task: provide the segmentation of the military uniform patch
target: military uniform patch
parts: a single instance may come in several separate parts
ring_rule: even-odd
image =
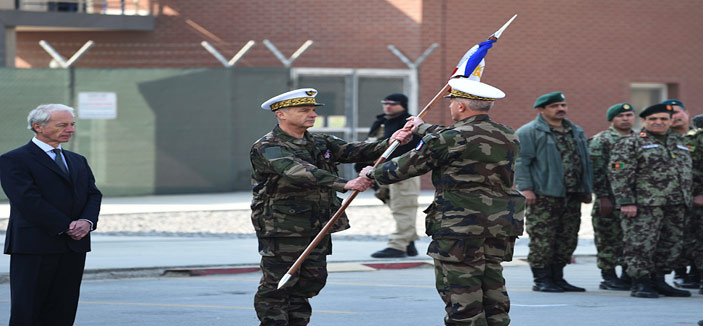
[[[424,143],[421,139],[420,141],[415,148],[416,152],[417,151],[421,150],[424,145]]]
[[[615,170],[617,170],[621,169],[625,167],[625,164],[622,162],[615,162],[611,164],[611,168]]]
[[[645,138],[647,137],[647,133],[643,131],[639,133],[639,135],[641,138]]]
[[[331,157],[331,153],[329,149],[323,154],[323,156],[325,159],[329,159]]]

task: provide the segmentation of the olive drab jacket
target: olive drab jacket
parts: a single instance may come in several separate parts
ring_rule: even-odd
[[[348,180],[338,176],[336,164],[344,163],[372,161],[380,156],[388,145],[387,141],[349,143],[337,137],[324,134],[312,134],[305,132],[304,137],[299,139],[288,135],[277,125],[274,130],[255,142],[250,152],[252,170],[253,199],[251,206],[252,212],[251,219],[258,237],[296,237],[315,236],[330,219],[341,205],[341,200],[335,193],[345,191],[344,187]],[[331,228],[331,232],[341,231],[350,227],[346,215],[342,215]]]

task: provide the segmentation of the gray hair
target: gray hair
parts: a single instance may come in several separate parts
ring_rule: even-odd
[[[487,112],[492,108],[495,102],[493,101],[486,101],[473,99],[459,98],[455,98],[455,100],[460,100],[460,101],[468,106],[468,108],[474,111]]]
[[[28,125],[28,129],[36,132],[32,126],[35,123],[45,126],[51,118],[51,113],[55,111],[69,111],[75,119],[74,109],[68,106],[61,104],[42,104],[30,112],[27,118]]]

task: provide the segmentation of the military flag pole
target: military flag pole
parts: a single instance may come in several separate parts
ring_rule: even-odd
[[[508,27],[517,16],[517,13],[495,33],[490,36],[487,41],[481,43],[471,48],[462,58],[454,70],[450,78],[463,77],[471,79],[479,79],[484,67],[483,60],[487,52],[502,34],[504,30]],[[283,287],[297,270],[310,253],[328,233],[330,229],[358,194],[359,190],[354,190],[350,196],[345,199],[341,206],[302,253],[279,282],[278,289]],[[441,99],[443,95],[450,91],[450,85],[447,83],[422,110],[417,116],[422,119],[429,111],[429,109]],[[374,168],[384,163],[392,153],[400,144],[398,140],[393,140],[385,152],[374,162]]]

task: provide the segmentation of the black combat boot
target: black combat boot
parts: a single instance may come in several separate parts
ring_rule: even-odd
[[[660,294],[665,296],[674,297],[691,297],[691,292],[684,290],[679,290],[672,287],[665,282],[665,278],[663,273],[657,272],[652,278],[652,284],[655,290]]]
[[[552,265],[551,267],[552,275],[552,279],[555,284],[560,287],[566,292],[586,292],[585,288],[577,287],[566,282],[566,281],[563,277],[563,269],[566,265]]]
[[[626,265],[622,265],[622,272],[620,278],[621,281],[629,287],[631,287],[632,283],[633,283],[632,279],[627,273],[627,267]]]
[[[535,268],[531,268],[534,278],[534,282],[533,291],[548,292],[553,292],[555,293],[560,292],[564,292],[564,290],[553,282],[551,276],[551,270],[547,268]]]
[[[649,276],[641,278],[633,279],[631,291],[631,297],[650,298],[658,298],[659,296],[657,292],[653,287]]]
[[[417,256],[418,254],[418,252],[415,246],[414,241],[410,241],[410,242],[406,248],[406,252],[407,256],[412,257]]]
[[[688,274],[685,274],[682,278],[674,279],[674,284],[676,287],[683,288],[694,289],[699,288],[700,282],[700,275],[697,269],[693,265]]]
[[[606,270],[601,270],[601,274],[603,279],[599,286],[600,289],[609,290],[624,290],[622,291],[630,290],[630,285],[625,283],[618,278],[616,274],[614,269],[608,269]]]

